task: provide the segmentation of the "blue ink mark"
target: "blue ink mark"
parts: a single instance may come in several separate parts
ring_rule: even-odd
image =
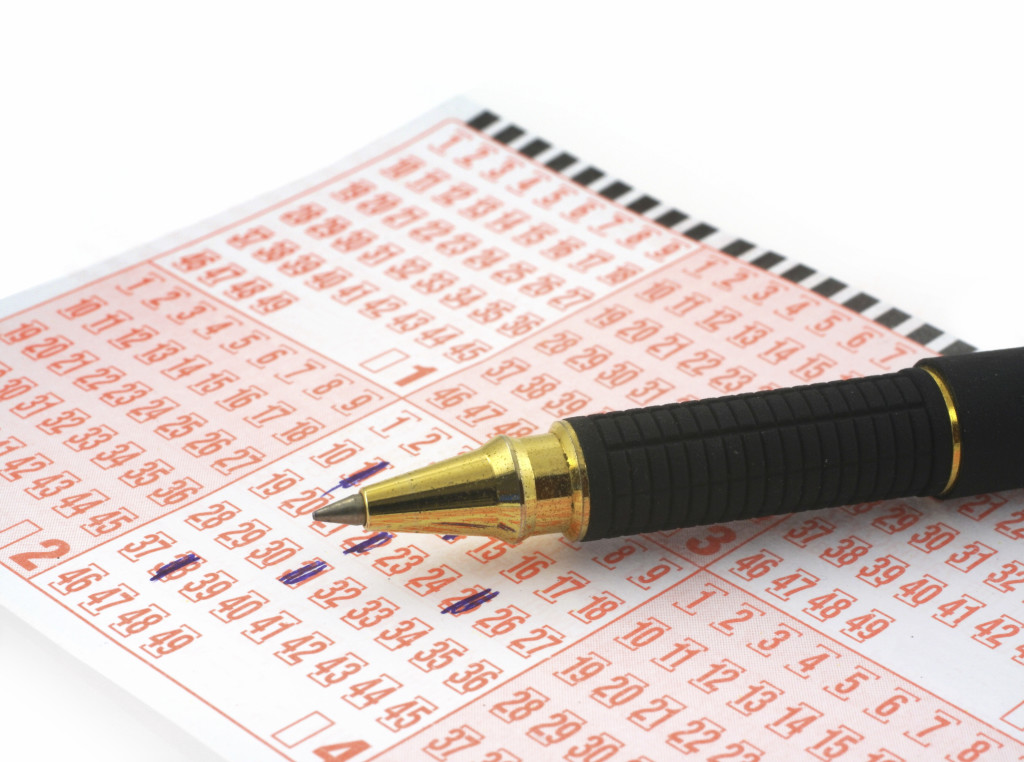
[[[349,488],[387,468],[390,464],[386,461],[382,461],[361,471],[342,479],[336,486],[321,495],[323,496],[327,495],[336,490]]]
[[[458,539],[461,535],[444,535],[440,538],[444,541],[451,543]]]
[[[343,554],[362,554],[372,549],[389,541],[394,535],[388,532],[379,532],[374,536],[343,551]]]
[[[150,581],[156,581],[169,574],[202,559],[196,553],[190,553],[185,556],[160,567],[150,579]]]
[[[287,573],[278,579],[287,585],[295,585],[311,578],[317,575],[326,569],[328,565],[325,561],[318,559],[291,572]]]
[[[499,591],[494,591],[489,588],[485,589],[472,595],[449,606],[442,610],[440,614],[452,614],[456,615],[468,612],[473,610],[496,597]]]

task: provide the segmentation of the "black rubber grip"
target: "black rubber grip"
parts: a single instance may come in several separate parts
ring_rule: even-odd
[[[948,483],[953,455],[950,416],[939,386],[926,370],[915,368],[892,374],[567,419],[577,434],[588,474],[591,506],[585,540],[589,540],[914,495],[938,495]]]

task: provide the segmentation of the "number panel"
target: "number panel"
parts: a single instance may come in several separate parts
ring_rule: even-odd
[[[223,665],[225,681],[244,665],[297,679],[324,702],[311,708],[336,721],[296,749],[263,729],[254,732],[276,748],[330,762],[371,756],[508,762],[542,757],[577,762],[661,759],[754,760],[767,757],[896,761],[924,747],[955,760],[998,756],[1001,748],[972,717],[935,698],[969,691],[924,694],[885,667],[911,622],[940,639],[944,653],[978,652],[1014,670],[1024,662],[1024,628],[1013,608],[1022,564],[1013,550],[1024,529],[1014,496],[956,499],[940,518],[911,499],[854,506],[839,512],[763,518],[586,544],[545,539],[516,546],[476,537],[406,538],[311,522],[308,514],[334,497],[338,480],[387,459],[397,472],[454,454],[491,436],[542,434],[553,418],[822,380],[911,365],[924,352],[868,320],[777,274],[686,235],[690,222],[671,230],[554,173],[500,141],[451,124],[294,201],[144,264],[132,265],[4,322],[0,342],[18,362],[0,367],[0,400],[13,426],[0,433],[0,477],[21,496],[14,520],[44,527],[1,548],[3,565],[27,577],[135,654],[173,677],[188,658],[228,644],[241,658]],[[278,329],[323,301],[342,324],[361,326],[353,356],[324,357]],[[439,612],[459,589],[486,585],[502,595],[459,619]],[[336,560],[304,588],[280,583],[281,573],[332,552]],[[194,550],[203,558],[151,585],[146,574]],[[340,723],[334,705],[364,722]],[[867,648],[883,665],[857,656]]]

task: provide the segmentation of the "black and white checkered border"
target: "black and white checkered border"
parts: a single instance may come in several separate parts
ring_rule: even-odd
[[[467,122],[470,127],[563,175],[571,181],[588,188],[661,226],[672,230],[809,289],[894,331],[940,354],[949,355],[973,352],[976,348],[909,314],[868,294],[784,256],[728,234],[638,190],[628,183],[609,176],[601,170],[554,146],[547,141],[485,110]]]

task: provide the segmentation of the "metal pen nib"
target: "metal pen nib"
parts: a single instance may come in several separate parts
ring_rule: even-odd
[[[316,521],[335,523],[359,526],[364,526],[367,522],[366,503],[361,493],[355,493],[327,505],[313,512],[312,519]]]
[[[550,433],[515,439],[501,435],[477,449],[360,488],[359,493],[327,505],[312,514],[312,520],[362,526],[368,532],[415,532],[444,535],[478,535],[496,537],[513,544],[533,535],[559,532],[576,541],[586,530],[589,495],[585,472],[573,431],[566,422],[555,422]]]

